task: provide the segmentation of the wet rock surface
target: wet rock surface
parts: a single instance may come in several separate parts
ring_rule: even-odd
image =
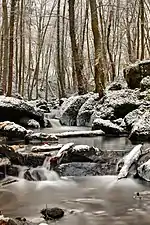
[[[41,214],[44,216],[45,220],[54,220],[62,218],[64,215],[64,210],[63,210],[60,208],[54,207],[56,208],[46,208],[41,210]]]
[[[115,124],[108,120],[99,119],[95,119],[92,125],[92,130],[101,130],[105,132],[105,134],[120,135],[126,134],[126,132],[123,128],[116,124]]]
[[[19,217],[15,218],[4,217],[2,214],[0,217],[0,225],[34,225],[34,223],[30,222],[32,221],[27,220],[24,218]]]
[[[97,148],[91,147],[87,145],[77,145],[75,146],[71,146],[65,153],[61,161],[61,163],[78,162],[93,162],[98,161],[98,160],[101,155],[101,150],[100,150]]]
[[[59,165],[56,169],[56,173],[57,171],[60,175],[61,176],[85,176],[90,175],[88,176],[105,175],[112,175],[116,174],[116,165],[119,160],[120,159],[122,158],[125,153],[126,152],[119,152],[115,151],[115,152],[108,151],[104,152],[102,150],[101,154],[100,158],[99,156],[97,162],[78,162],[66,163]]]

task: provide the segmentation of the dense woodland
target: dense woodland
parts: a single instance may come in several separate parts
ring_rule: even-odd
[[[103,95],[106,85],[114,80],[118,76],[122,74],[122,69],[127,65],[136,61],[149,58],[150,54],[150,4],[149,0],[51,0],[2,0],[0,7],[0,75],[1,93],[10,96],[15,92],[19,93],[26,99],[30,100],[32,99],[43,98],[47,100],[56,97],[62,98],[70,95],[73,93],[83,94],[89,91],[93,91],[98,92],[100,97]]]

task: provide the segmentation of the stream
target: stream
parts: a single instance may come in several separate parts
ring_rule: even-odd
[[[21,167],[20,174],[18,178],[18,182],[10,184],[0,189],[0,208],[5,216],[16,217],[25,217],[31,221],[39,224],[43,219],[41,218],[40,209],[47,207],[59,207],[65,210],[65,216],[57,222],[59,225],[84,225],[82,224],[91,225],[109,225],[107,224],[117,225],[136,224],[145,225],[149,224],[150,218],[150,194],[147,194],[141,199],[137,197],[136,192],[150,191],[149,185],[142,184],[139,180],[129,178],[120,180],[117,180],[117,176],[98,176],[92,177],[88,176],[84,177],[60,177],[53,171],[49,171],[45,168],[41,167],[39,169],[46,178],[46,180],[40,181],[28,181],[23,179],[22,176],[23,171]],[[76,144],[85,144],[99,148],[103,150],[131,150],[133,146],[127,138],[123,137],[118,138],[98,137],[86,137],[78,138],[61,138],[58,143],[64,143],[73,142]],[[56,133],[65,131],[84,130],[88,130],[91,128],[61,126],[57,120],[52,120],[53,128],[46,128],[42,130],[42,132],[51,133]],[[51,221],[50,223],[57,223]]]

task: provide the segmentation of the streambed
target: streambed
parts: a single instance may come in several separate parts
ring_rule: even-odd
[[[0,208],[5,216],[14,217],[24,217],[37,224],[44,220],[41,217],[40,210],[47,205],[49,207],[53,207],[57,206],[65,210],[65,216],[56,223],[63,225],[70,224],[75,225],[92,224],[96,225],[103,224],[105,225],[110,224],[139,224],[144,225],[149,224],[150,218],[150,197],[148,193],[143,199],[135,198],[137,192],[142,192],[146,190],[150,191],[150,189],[148,185],[142,183],[138,180],[128,178],[117,181],[117,176],[97,176],[93,177],[89,176],[83,177],[69,177],[61,178],[54,172],[45,170],[47,178],[45,181],[28,181],[19,176],[17,183],[9,184],[2,190],[0,190]],[[63,143],[73,142],[76,144],[85,144],[91,146],[97,147],[103,150],[109,150],[113,151],[118,150],[122,151],[131,150],[133,146],[129,140],[125,137],[116,138],[108,137],[81,137],[75,138],[60,138],[59,143],[65,144]],[[57,120],[53,120],[53,128],[47,128],[42,130],[43,132],[50,133],[55,133],[66,131],[83,130],[83,127],[61,127]],[[28,151],[30,151],[30,146],[28,146]],[[90,128],[86,128],[87,131]],[[149,146],[148,142],[146,145]]]

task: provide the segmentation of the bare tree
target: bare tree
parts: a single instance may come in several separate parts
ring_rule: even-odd
[[[14,26],[15,16],[15,12],[16,0],[11,0],[10,18],[10,25],[9,40],[9,69],[8,84],[8,90],[7,95],[10,96],[11,96],[12,92],[12,88],[13,74],[13,65],[14,49]]]
[[[99,93],[99,97],[101,98],[103,96],[105,87],[105,76],[102,59],[101,41],[100,37],[100,33],[98,27],[98,20],[97,11],[96,0],[90,0],[91,16],[92,28],[94,40],[95,54],[95,65],[94,63],[95,69],[95,80],[96,92]]]

